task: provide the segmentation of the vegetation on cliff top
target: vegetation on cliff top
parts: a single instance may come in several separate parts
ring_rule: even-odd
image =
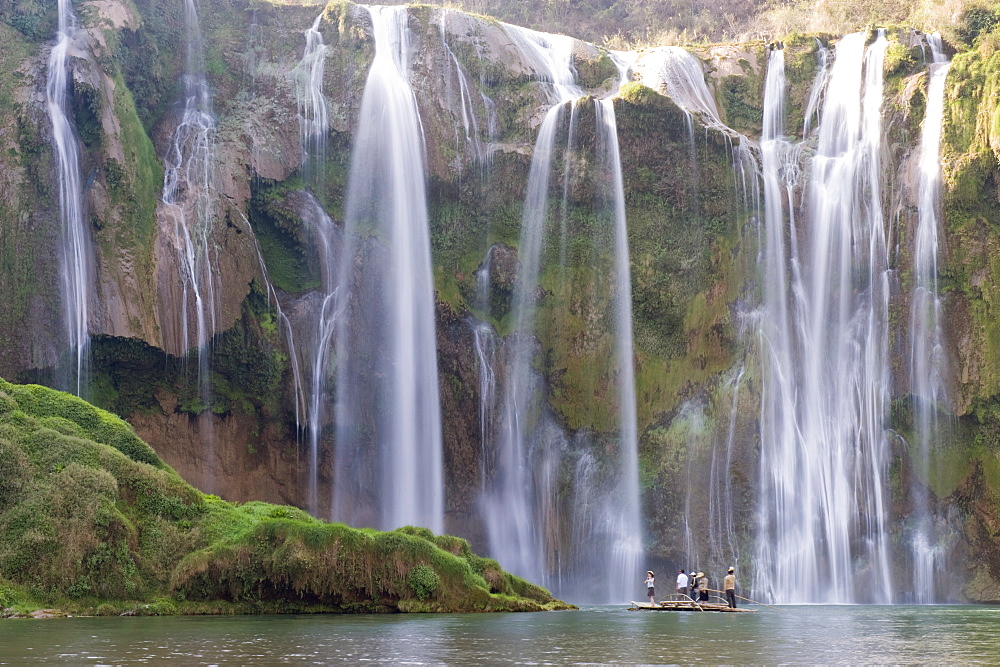
[[[120,419],[73,396],[35,385],[19,386],[0,380],[0,607],[20,612],[54,604],[76,613],[117,614],[444,611],[526,611],[569,608],[538,587],[501,570],[495,561],[473,555],[466,541],[411,526],[387,533],[322,522],[295,508],[256,502],[237,505],[203,494],[184,482]]]

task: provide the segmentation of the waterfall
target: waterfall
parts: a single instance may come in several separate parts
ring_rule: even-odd
[[[312,344],[309,354],[310,381],[306,417],[309,440],[309,506],[312,511],[318,511],[318,485],[320,442],[323,426],[328,420],[327,406],[332,403],[332,397],[326,389],[330,375],[331,353],[334,349],[333,341],[343,303],[339,299],[338,281],[340,276],[337,266],[342,244],[342,240],[334,224],[315,197],[307,195],[302,218],[309,230],[319,261],[321,280],[315,326],[312,336]]]
[[[52,125],[54,146],[58,164],[60,219],[60,242],[59,253],[62,297],[69,344],[75,356],[74,378],[66,382],[67,389],[75,384],[75,394],[82,396],[89,386],[89,327],[88,302],[94,283],[93,253],[84,214],[78,141],[67,112],[67,100],[70,72],[67,58],[76,30],[75,19],[70,0],[58,0],[58,39],[49,56],[46,95],[48,115]]]
[[[614,495],[617,500],[611,511],[610,534],[612,576],[608,577],[607,600],[616,600],[639,579],[643,549],[641,533],[638,457],[638,432],[633,354],[631,271],[625,208],[625,196],[613,99],[595,100],[598,123],[598,156],[603,159],[602,173],[611,174],[614,235],[614,302],[616,342],[615,361],[619,394],[619,444],[618,479]]]
[[[893,595],[890,576],[886,494],[889,453],[884,426],[889,406],[888,313],[890,274],[880,184],[882,74],[886,40],[883,33],[866,49],[866,33],[846,35],[837,46],[820,115],[816,151],[808,163],[809,185],[804,197],[806,219],[798,225],[791,204],[795,182],[781,169],[789,154],[781,122],[784,91],[783,56],[772,52],[765,92],[765,133],[762,139],[762,167],[765,184],[765,312],[760,335],[765,365],[761,421],[761,473],[755,589],[782,602],[891,602]]]
[[[518,258],[520,262],[513,299],[513,333],[505,338],[505,380],[499,400],[499,428],[495,443],[495,472],[481,501],[492,553],[509,570],[567,593],[603,601],[618,600],[640,580],[642,546],[638,481],[637,438],[631,319],[631,284],[623,186],[613,101],[595,100],[596,146],[580,146],[577,133],[583,116],[578,101],[585,95],[574,79],[571,39],[505,25],[508,35],[534,69],[551,102],[536,137],[523,209]],[[538,295],[547,245],[558,245],[557,284],[569,288],[566,249],[570,244],[570,183],[581,176],[575,152],[593,150],[598,188],[594,211],[611,246],[609,259],[614,348],[608,369],[618,389],[618,436],[609,462],[595,449],[592,435],[580,433],[568,442],[547,403],[544,379],[531,363],[540,348],[536,339]],[[554,180],[562,192],[558,203],[549,201]],[[615,54],[623,82],[629,62]],[[561,175],[553,169],[559,159],[564,160]],[[557,319],[567,313],[561,308],[553,314]]]
[[[462,170],[462,155],[467,150],[473,155],[477,163],[485,167],[489,167],[490,150],[496,131],[496,118],[495,103],[484,93],[480,91],[479,96],[486,119],[486,139],[485,144],[481,136],[480,123],[472,93],[466,79],[466,75],[456,55],[447,41],[447,20],[453,10],[449,9],[441,9],[439,25],[441,40],[450,61],[448,71],[445,72],[446,82],[446,94],[449,99],[454,96],[451,87],[452,73],[458,84],[458,93],[460,105],[460,122],[455,122],[455,141],[457,149],[453,167],[457,172]]]
[[[328,49],[319,30],[324,13],[321,13],[305,33],[306,43],[303,57],[296,68],[296,93],[300,134],[303,157],[303,171],[306,179],[322,184],[326,150],[326,140],[329,123],[328,105],[323,92],[324,66]]]
[[[913,291],[911,301],[911,356],[910,363],[911,393],[915,418],[916,450],[913,454],[914,466],[929,485],[932,476],[931,455],[932,444],[939,435],[938,415],[947,400],[944,381],[947,374],[945,351],[941,328],[941,300],[937,286],[938,263],[938,238],[941,180],[940,148],[943,119],[945,82],[950,65],[943,53],[940,34],[927,35],[932,54],[932,62],[928,64],[928,80],[926,114],[922,128],[919,167],[918,221],[914,246]],[[944,571],[944,549],[935,544],[926,488],[918,481],[913,487],[914,513],[918,518],[911,544],[914,564],[914,601],[920,603],[935,602],[937,571]]]
[[[548,207],[548,194],[557,127],[565,104],[583,94],[575,83],[571,66],[572,38],[544,34],[507,25],[508,34],[536,66],[539,73],[550,86],[553,101],[539,129],[531,162],[523,211],[519,253],[520,269],[515,287],[513,308],[515,333],[508,337],[507,381],[501,401],[501,413],[496,477],[483,500],[491,553],[505,568],[532,580],[549,584],[550,555],[545,550],[545,535],[558,535],[559,527],[552,512],[544,512],[543,508],[556,494],[548,483],[558,450],[556,446],[534,437],[542,428],[546,414],[537,415],[542,383],[531,363],[535,350],[534,336],[537,288]]]
[[[481,496],[486,493],[487,481],[495,471],[496,465],[494,454],[493,437],[496,426],[497,379],[496,374],[498,338],[491,325],[473,320],[472,329],[480,382],[479,391],[480,401],[479,405],[480,447],[480,477],[479,492]]]
[[[311,512],[320,512],[318,499],[320,447],[323,427],[329,420],[329,408],[333,399],[327,387],[330,377],[337,319],[343,308],[338,289],[340,276],[337,266],[342,244],[333,222],[315,197],[307,194],[300,213],[312,239],[320,268],[321,282],[315,313],[315,324],[309,340],[312,344],[304,351],[306,367],[310,369],[305,415],[305,421],[309,443],[309,469],[308,505]],[[319,28],[325,13],[324,9],[305,32],[306,41],[303,56],[295,69],[296,89],[303,179],[321,191],[325,186],[326,143],[329,123],[328,105],[323,90],[325,59],[328,51]]]
[[[739,561],[738,541],[733,513],[734,503],[731,472],[736,440],[736,424],[738,413],[741,384],[746,370],[741,367],[732,383],[732,396],[724,451],[720,453],[717,440],[713,438],[713,444],[710,467],[708,509],[709,562],[716,566],[724,567],[726,563],[733,565]]]
[[[444,526],[443,471],[432,274],[426,194],[423,131],[409,76],[409,36],[407,7],[369,7],[375,43],[375,55],[364,88],[348,186],[344,248],[341,255],[339,285],[346,315],[337,318],[336,349],[338,363],[333,518],[359,524],[391,528],[414,523],[440,533]]]
[[[211,96],[205,73],[202,40],[195,0],[185,0],[186,34],[186,65],[183,83],[184,106],[180,122],[172,134],[164,161],[164,184],[161,197],[166,215],[172,224],[165,232],[176,250],[182,287],[181,305],[177,314],[180,319],[180,334],[175,346],[182,351],[197,346],[198,367],[197,372],[200,397],[204,404],[202,436],[211,444],[210,424],[211,384],[209,373],[210,343],[216,327],[217,306],[215,298],[216,284],[219,279],[215,268],[218,250],[212,232],[215,214],[212,193],[213,184],[212,169],[215,121],[211,108]],[[196,326],[191,330],[191,315]]]

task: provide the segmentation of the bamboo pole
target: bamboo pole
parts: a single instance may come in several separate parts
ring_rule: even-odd
[[[763,603],[756,601],[734,594],[738,598],[747,602],[748,602],[772,608],[779,608],[775,606]],[[705,589],[712,592],[725,594],[724,591],[720,591],[713,589]]]

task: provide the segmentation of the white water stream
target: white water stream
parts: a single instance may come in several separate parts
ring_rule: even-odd
[[[69,345],[75,357],[74,376],[66,382],[66,388],[74,390],[77,395],[83,395],[89,385],[89,299],[94,289],[93,250],[83,210],[83,199],[78,142],[73,125],[68,116],[68,89],[71,75],[68,60],[76,29],[76,21],[70,0],[59,0],[57,41],[49,56],[46,89],[47,110],[52,125],[54,146],[58,164],[60,219],[60,238],[59,255],[63,306]]]
[[[765,298],[761,345],[766,363],[761,416],[761,471],[755,589],[775,600],[786,602],[888,602],[893,599],[887,525],[888,442],[884,429],[889,403],[888,330],[889,264],[880,184],[882,65],[887,42],[882,34],[866,49],[866,33],[847,35],[837,45],[820,117],[815,155],[808,162],[808,191],[804,193],[806,219],[799,225],[787,203],[794,199],[796,183],[783,168],[795,155],[783,140],[782,109],[784,91],[783,56],[776,52],[771,55],[765,97],[765,126],[762,147],[766,215]]]
[[[176,250],[182,286],[182,303],[176,314],[180,319],[180,338],[176,343],[177,349],[186,350],[196,346],[198,353],[198,383],[202,400],[209,406],[211,399],[211,387],[209,375],[210,342],[215,329],[218,308],[215,297],[219,277],[216,269],[218,249],[213,238],[215,211],[213,196],[213,152],[215,120],[211,107],[211,96],[205,73],[202,39],[195,0],[185,0],[186,36],[186,66],[183,78],[183,111],[180,122],[172,134],[164,162],[164,184],[161,197],[171,226],[166,232]]]
[[[931,451],[934,441],[940,434],[938,416],[944,410],[947,399],[944,379],[947,375],[947,362],[941,326],[941,301],[937,281],[938,272],[941,175],[940,153],[944,106],[945,82],[950,66],[943,52],[941,37],[937,33],[927,35],[933,60],[928,65],[928,79],[926,113],[922,127],[920,148],[918,220],[913,255],[913,290],[911,300],[911,346],[910,377],[915,421],[916,449],[911,451],[915,468],[920,471],[920,477],[930,480],[932,476]],[[937,574],[947,572],[944,547],[936,543],[927,492],[923,484],[913,486],[914,513],[918,518],[912,539],[914,603],[930,603],[937,600]]]
[[[435,339],[434,303],[426,193],[423,130],[409,78],[410,45],[407,7],[370,7],[376,51],[364,89],[347,193],[345,241],[339,280],[342,298],[349,300],[352,316],[338,318],[336,341],[338,359],[334,497],[332,514],[335,519],[390,529],[413,523],[440,533],[444,527],[444,506],[440,412]],[[371,417],[376,432],[367,432],[358,417]]]
[[[313,180],[319,183],[323,182],[326,151],[326,142],[329,125],[328,103],[323,92],[325,61],[328,51],[319,28],[324,15],[322,12],[305,33],[306,43],[303,57],[296,68],[296,93],[300,133],[300,141],[303,153],[303,172],[307,180]]]
[[[501,393],[495,457],[487,461],[496,468],[482,501],[490,542],[490,553],[508,569],[562,592],[605,601],[616,600],[639,579],[642,554],[631,319],[631,286],[624,198],[614,107],[612,100],[595,100],[597,143],[592,147],[577,145],[581,110],[576,107],[584,92],[576,83],[572,63],[573,39],[504,25],[504,29],[532,67],[551,100],[535,142],[524,205],[518,255],[520,265],[513,300],[514,333],[506,337],[506,380]],[[612,465],[600,462],[581,435],[568,442],[546,404],[543,380],[531,362],[538,349],[535,337],[538,292],[546,246],[554,242],[559,248],[558,280],[567,281],[566,250],[569,246],[568,194],[571,181],[577,177],[571,154],[592,149],[597,172],[610,177],[598,189],[595,212],[607,225],[605,232],[613,247],[610,278],[615,344],[611,366],[618,390],[619,433]],[[558,207],[550,201],[550,191],[557,180],[563,196]],[[630,62],[616,55],[622,82]],[[562,174],[552,173],[559,158],[564,159]],[[565,142],[557,149],[560,133],[565,131]]]
[[[506,569],[544,585],[558,584],[556,557],[548,541],[559,535],[558,514],[548,510],[556,494],[552,481],[561,443],[547,442],[538,436],[544,429],[547,413],[539,411],[541,382],[531,364],[536,345],[534,339],[537,288],[548,209],[548,195],[557,127],[565,104],[582,95],[582,90],[576,85],[571,67],[572,38],[544,34],[508,25],[508,35],[535,66],[539,76],[550,85],[553,104],[546,113],[536,139],[523,209],[518,258],[521,263],[513,298],[514,332],[507,340],[507,380],[501,400],[496,474],[483,500],[491,553]]]

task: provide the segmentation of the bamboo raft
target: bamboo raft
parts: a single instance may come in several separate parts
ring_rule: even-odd
[[[674,600],[660,601],[654,604],[631,601],[632,606],[627,609],[631,611],[684,611],[707,612],[722,612],[727,613],[731,612],[750,613],[754,613],[756,610],[743,608],[730,608],[727,604],[700,602],[696,602],[689,600]]]

